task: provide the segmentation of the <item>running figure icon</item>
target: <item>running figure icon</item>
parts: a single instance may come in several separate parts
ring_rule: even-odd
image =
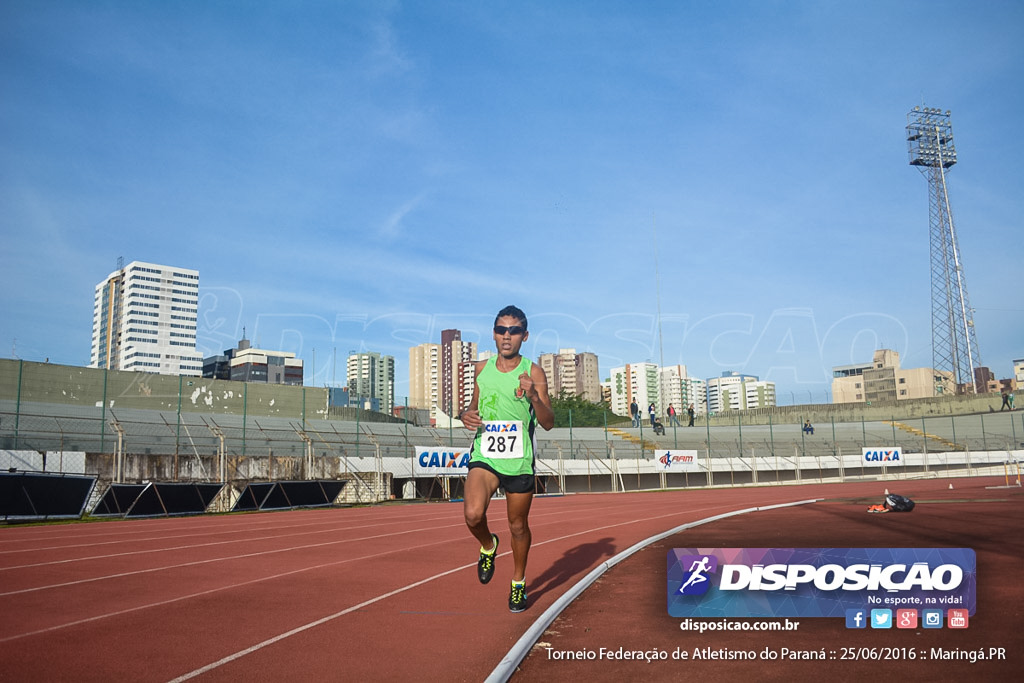
[[[708,565],[710,559],[709,556],[704,556],[698,561],[694,561],[691,565],[689,569],[690,574],[686,581],[679,588],[679,593],[684,593],[689,586],[708,581],[708,577],[703,575],[711,569]]]

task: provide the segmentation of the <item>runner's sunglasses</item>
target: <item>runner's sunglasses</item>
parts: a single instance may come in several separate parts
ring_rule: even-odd
[[[493,329],[495,334],[503,337],[506,333],[512,336],[521,335],[526,331],[526,328],[521,326],[503,326],[495,325]]]

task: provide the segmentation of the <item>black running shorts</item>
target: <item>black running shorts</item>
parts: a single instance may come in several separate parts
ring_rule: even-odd
[[[500,487],[507,493],[535,493],[535,475],[531,474],[509,476],[499,473],[486,463],[478,461],[471,461],[468,465],[468,469],[481,468],[493,474],[498,478]]]

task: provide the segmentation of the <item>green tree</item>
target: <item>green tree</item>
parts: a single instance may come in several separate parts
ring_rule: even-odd
[[[578,395],[572,394],[563,389],[558,395],[550,397],[555,419],[555,427],[570,427],[570,411],[572,418],[572,427],[602,427],[624,421],[628,418],[623,418],[612,413],[608,404],[603,402],[597,403],[591,402]]]

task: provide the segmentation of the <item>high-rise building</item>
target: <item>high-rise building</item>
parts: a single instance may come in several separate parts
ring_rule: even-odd
[[[375,398],[379,400],[380,411],[391,414],[394,407],[395,359],[391,356],[382,355],[375,352],[366,352],[349,355],[347,362],[347,378],[350,402],[355,399]]]
[[[707,379],[707,406],[709,412],[714,413],[729,410],[743,410],[775,406],[777,402],[774,382],[760,380],[755,376],[726,371],[722,373],[721,377]]]
[[[614,414],[622,416],[629,416],[631,402],[635,399],[645,420],[648,416],[647,409],[651,402],[658,406],[661,402],[658,370],[658,366],[652,363],[638,363],[610,369],[611,409]]]
[[[460,330],[442,330],[442,344],[425,343],[409,349],[409,407],[430,410],[432,414],[438,410],[453,417],[458,415],[471,402],[475,381],[474,363],[477,359],[477,347],[475,343],[462,341]]]
[[[441,410],[446,414],[453,417],[458,415],[471,401],[475,383],[475,372],[473,363],[477,360],[477,344],[461,341],[461,331],[456,329],[442,330],[440,351],[441,371],[440,381],[441,391],[439,398]]]
[[[409,407],[419,409],[428,410],[432,413],[439,405],[439,386],[441,345],[437,344],[426,343],[410,348],[409,353]]]
[[[174,375],[201,376],[203,357],[196,349],[199,271],[135,261],[113,272],[95,287],[90,367]]]
[[[706,395],[706,383],[703,379],[688,377],[685,365],[673,365],[660,368],[662,398],[661,413],[665,416],[669,405],[673,406],[677,414],[682,415],[691,404],[694,408],[695,414],[702,415],[707,412]]]
[[[544,371],[547,377],[549,394],[556,397],[563,391],[570,395],[577,395],[593,403],[599,403],[602,399],[597,355],[589,352],[577,353],[575,349],[560,349],[558,353],[546,353],[539,356],[538,363]]]
[[[874,352],[872,362],[833,367],[832,396],[833,403],[845,403],[891,401],[921,398],[953,393],[955,389],[952,372],[935,370],[931,368],[901,369],[899,352],[887,349],[879,349]]]

